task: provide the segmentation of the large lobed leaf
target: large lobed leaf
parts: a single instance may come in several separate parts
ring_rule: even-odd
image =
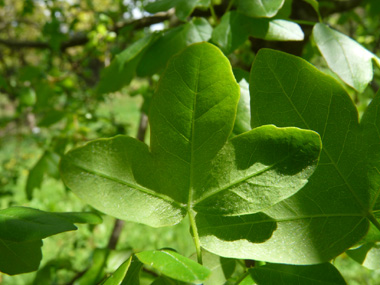
[[[294,126],[315,130],[320,134],[323,142],[323,149],[318,167],[304,188],[295,195],[264,211],[265,215],[257,223],[257,227],[268,224],[268,219],[276,223],[277,228],[272,237],[263,243],[253,245],[234,242],[225,247],[218,237],[205,236],[202,244],[211,250],[223,250],[225,255],[236,254],[236,247],[246,245],[246,251],[255,252],[255,258],[268,261],[299,264],[306,263],[319,263],[332,259],[359,241],[368,231],[369,223],[368,219],[374,220],[379,209],[380,163],[380,138],[379,134],[380,118],[378,114],[380,99],[379,93],[368,107],[359,125],[357,110],[349,96],[335,80],[319,71],[304,60],[287,54],[270,50],[263,50],[258,53],[252,68],[250,82],[252,121],[252,126],[256,127],[270,123],[283,127]]]
[[[132,138],[121,136],[93,141],[66,154],[60,164],[63,181],[81,198],[99,210],[122,219],[143,223],[156,227],[178,223],[188,213],[197,212],[196,223],[203,238],[214,234],[224,243],[229,244],[236,240],[250,244],[267,240],[276,228],[276,222],[268,217],[265,225],[256,223],[266,215],[259,212],[270,208],[275,204],[292,195],[305,185],[316,166],[321,145],[319,136],[315,132],[296,128],[278,128],[272,125],[260,127],[239,135],[229,140],[234,124],[239,97],[239,87],[234,78],[228,59],[213,45],[205,43],[191,45],[172,58],[162,76],[152,102],[149,116],[151,127],[151,142],[150,147]],[[239,252],[246,251],[245,255],[255,256],[254,252],[240,248]],[[232,255],[218,250],[213,251],[228,256]]]

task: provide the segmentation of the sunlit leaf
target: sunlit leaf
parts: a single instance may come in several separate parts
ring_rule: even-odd
[[[238,0],[238,11],[247,15],[251,17],[264,17],[269,18],[275,16],[284,4],[285,0]]]

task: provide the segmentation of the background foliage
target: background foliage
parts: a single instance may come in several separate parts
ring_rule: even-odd
[[[59,160],[67,150],[96,138],[127,134],[148,142],[150,138],[146,118],[153,93],[169,58],[190,44],[203,41],[209,41],[219,47],[229,59],[242,92],[247,101],[238,105],[243,111],[249,103],[249,71],[258,51],[265,47],[289,53],[303,58],[340,82],[359,110],[360,116],[375,96],[380,84],[379,68],[372,68],[373,63],[379,65],[380,45],[380,3],[376,0],[324,1],[304,0],[266,1],[170,1],[74,0],[70,1],[48,0],[0,0],[0,205],[2,210],[14,206],[25,206],[49,212],[97,212],[75,196],[61,181],[58,169]],[[195,251],[186,220],[172,227],[154,229],[138,224],[120,222],[98,212],[104,223],[78,225],[79,230],[50,237],[44,240],[43,259],[37,272],[14,276],[0,275],[0,280],[5,284],[70,284],[75,281],[82,284],[95,284],[116,270],[132,253],[169,247],[186,257],[191,256]],[[347,252],[333,261],[349,284],[376,284],[380,282],[376,265],[363,258],[362,247]],[[237,262],[226,259],[222,262],[231,274],[221,274],[235,283],[248,266],[241,260]],[[141,274],[141,284],[150,284],[161,271],[145,266]],[[265,266],[249,273],[256,282],[265,282]],[[238,134],[250,129],[249,125],[235,125],[234,133]],[[215,264],[215,256],[204,254],[204,265]],[[222,284],[227,278],[211,280],[210,284]],[[249,112],[241,112],[246,120],[250,120]],[[373,249],[375,239],[366,241]],[[157,282],[166,282],[162,276]],[[91,281],[88,276],[97,276]],[[353,262],[351,257],[363,265]]]

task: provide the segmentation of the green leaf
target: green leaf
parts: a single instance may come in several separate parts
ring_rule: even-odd
[[[248,16],[253,17],[259,18],[262,17],[270,18],[276,15],[283,5],[285,1],[286,0],[239,0],[238,3],[238,11]]]
[[[44,153],[35,165],[30,171],[28,176],[25,190],[29,201],[33,198],[33,192],[35,188],[40,188],[42,184],[45,173],[52,177],[57,178],[59,177],[58,165],[60,157],[56,153],[49,151],[45,151]]]
[[[196,283],[200,283],[206,280],[210,274],[210,270],[204,267],[196,262],[177,253],[173,251],[167,250],[163,250],[159,251],[153,250],[155,251],[149,251],[141,252],[136,254],[137,258],[143,263],[151,266],[156,269],[161,273],[176,280],[187,282]]]
[[[245,42],[248,38],[250,36],[272,41],[301,41],[304,39],[304,35],[299,25],[293,22],[280,19],[257,19],[249,17],[235,11],[231,11],[223,15],[220,23],[214,30],[212,34],[212,40],[227,54],[232,52]]]
[[[247,132],[228,140],[232,133],[239,97],[239,87],[235,80],[228,60],[219,49],[208,43],[192,44],[170,60],[152,99],[150,112],[151,140],[150,147],[132,138],[122,136],[94,141],[65,155],[61,163],[62,180],[81,198],[99,210],[116,217],[157,227],[178,223],[187,214],[193,215],[197,212],[197,225],[204,240],[213,234],[226,243],[212,252],[224,255],[223,247],[233,243],[222,240],[245,239],[246,243],[262,242],[270,237],[277,223],[268,218],[266,226],[260,225],[257,232],[252,230],[263,215],[259,212],[294,194],[304,185],[316,166],[321,145],[319,135],[314,132],[295,128],[277,128],[273,126],[264,126]],[[252,256],[253,252],[240,248],[230,256],[240,254]],[[238,232],[236,228],[242,228],[243,234]]]
[[[321,135],[323,147],[318,167],[306,186],[294,196],[276,205],[264,213],[277,222],[277,229],[270,240],[247,250],[255,251],[256,259],[268,261],[299,264],[312,263],[319,263],[330,260],[360,241],[368,230],[369,224],[368,218],[374,219],[373,215],[380,205],[378,200],[380,185],[379,172],[380,138],[379,133],[380,119],[377,113],[380,103],[380,95],[378,93],[364,114],[360,126],[358,120],[358,113],[351,99],[337,81],[319,71],[304,60],[284,53],[270,50],[262,50],[258,54],[252,67],[250,85],[251,97],[252,127],[273,123],[281,127],[292,126],[314,130]]]
[[[109,252],[109,250],[107,249],[100,249],[98,248],[93,252],[92,261],[90,266],[85,273],[85,274],[75,281],[74,285],[78,285],[97,284],[103,279],[105,274],[104,269],[105,271],[105,266]]]
[[[125,262],[121,264],[117,270],[102,283],[102,285],[117,285],[121,284],[127,273],[131,264],[132,258],[131,256],[130,258],[125,261]]]
[[[94,213],[86,212],[67,212],[57,213],[57,212],[53,214],[60,217],[61,217],[71,222],[72,223],[83,223],[94,224],[98,224],[102,223],[102,220],[100,216]]]
[[[366,243],[361,246],[355,249],[349,250],[345,253],[360,264],[372,270],[378,270],[380,267],[380,247],[379,243]]]
[[[97,87],[97,92],[100,94],[118,91],[120,89],[124,86],[129,84],[134,77],[136,72],[136,69],[144,53],[148,48],[155,40],[158,36],[156,34],[152,34],[141,39],[135,42],[122,52],[116,56],[109,66],[102,71],[100,80]]]
[[[131,263],[128,269],[127,273],[122,282],[121,285],[127,285],[131,284],[138,285],[140,284],[140,280],[139,276],[141,269],[143,265],[135,255],[133,255],[132,258]]]
[[[71,222],[52,213],[45,212],[35,209],[23,207],[11,207],[0,211],[0,239],[9,240],[18,242],[33,241],[42,239],[61,232],[75,230],[77,229]]]
[[[248,81],[249,83],[249,73],[241,69],[233,69],[234,74],[237,81],[240,87],[240,97],[237,109],[234,128],[233,129],[233,134],[236,135],[243,133],[251,129],[250,124],[251,119],[250,118],[250,103],[249,86]]]
[[[165,67],[169,59],[174,55],[190,44],[209,40],[211,38],[212,28],[205,18],[193,18],[192,21],[178,27],[171,29],[165,33],[147,49],[137,68],[137,75],[142,77],[154,74],[158,72]]]
[[[210,3],[211,0],[157,0],[159,1],[152,2],[145,6],[145,10],[150,13],[155,13],[168,10],[171,8],[175,8],[176,10],[176,14],[178,18],[185,21],[188,16],[190,16],[190,15],[197,6],[207,7],[211,4]]]
[[[265,284],[272,284],[285,285],[289,284],[310,285],[329,285],[347,284],[337,269],[331,263],[322,263],[324,264],[310,265],[306,266],[302,265],[268,264],[250,269],[249,272],[252,278],[256,281],[258,285]]]
[[[319,49],[326,61],[329,67],[346,83],[355,89],[359,92],[363,92],[366,87],[373,77],[372,59],[379,63],[379,59],[374,54],[370,52],[355,41],[347,36],[330,28],[324,24],[318,23],[313,27],[313,37]]]
[[[39,266],[42,256],[41,250],[42,242],[41,240],[28,241],[24,242],[19,242],[0,239],[0,272],[7,273],[5,274],[13,275],[30,272],[37,270]]]

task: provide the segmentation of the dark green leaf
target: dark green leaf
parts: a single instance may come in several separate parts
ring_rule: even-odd
[[[76,227],[71,222],[52,213],[45,212],[35,209],[23,207],[11,207],[0,211],[0,238],[6,240],[21,242],[39,240],[58,233],[66,231],[76,230]]]
[[[326,25],[319,23],[313,27],[313,37],[320,51],[331,69],[346,83],[358,91],[362,93],[373,77],[372,58],[380,67],[380,59],[375,55],[347,36],[326,26]]]
[[[135,255],[133,255],[132,258],[131,263],[128,269],[127,273],[122,282],[121,285],[130,285],[128,284],[138,285],[140,284],[140,280],[139,276],[141,269],[143,265]]]
[[[276,41],[300,41],[304,39],[304,35],[299,25],[293,22],[279,19],[257,19],[249,17],[235,11],[231,11],[223,15],[220,23],[214,30],[212,34],[212,40],[227,54],[232,52],[245,42],[248,38],[250,36],[267,40]]]
[[[256,18],[263,17],[270,18],[276,15],[283,5],[285,1],[286,0],[238,0],[238,11],[251,17],[258,17]]]
[[[12,275],[30,272],[37,270],[39,266],[42,256],[41,250],[42,242],[41,240],[37,240],[24,242],[7,241],[7,240],[0,239],[0,271],[7,274]]]
[[[298,265],[272,264],[267,264],[263,266],[256,267],[249,270],[251,277],[256,281],[258,285],[271,284],[286,285],[290,284],[309,285],[331,285],[346,284],[346,282],[335,267],[329,263],[322,263],[324,264],[310,265]]]
[[[137,253],[136,255],[141,262],[145,264],[149,265],[156,269],[161,273],[167,276],[180,281],[195,283],[200,283],[206,280],[210,274],[210,270],[204,267],[196,262],[177,253],[173,251],[167,250],[162,250],[160,251],[148,251]]]

